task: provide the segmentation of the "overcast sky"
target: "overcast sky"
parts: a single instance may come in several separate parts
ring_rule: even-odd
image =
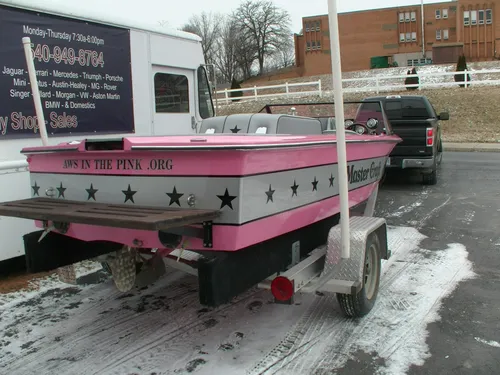
[[[105,14],[115,14],[121,17],[130,17],[138,21],[157,24],[161,21],[167,21],[170,27],[179,28],[191,15],[207,11],[229,13],[238,6],[241,0],[84,0],[33,0],[33,2],[38,1],[60,5],[64,4],[64,9],[74,4],[77,7],[84,7],[99,10]],[[326,14],[328,10],[328,0],[274,0],[275,4],[289,11],[292,18],[292,32],[299,32],[302,25],[301,18],[305,16],[311,16],[319,14]],[[420,0],[339,0],[339,12],[388,7],[403,5],[420,4]],[[447,2],[438,0],[424,0],[425,3]]]

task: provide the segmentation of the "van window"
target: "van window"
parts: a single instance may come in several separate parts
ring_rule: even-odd
[[[199,107],[199,111],[201,118],[205,119],[214,116],[214,110],[212,100],[211,92],[211,88],[207,77],[205,67],[200,66],[197,73],[198,81],[198,91]]]
[[[189,88],[188,77],[181,75],[166,73],[156,73],[154,77],[155,105],[156,113],[189,113]]]

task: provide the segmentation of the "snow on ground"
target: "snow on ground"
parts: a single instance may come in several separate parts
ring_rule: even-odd
[[[103,272],[90,273],[89,267],[80,271],[82,285],[74,286],[47,279],[39,292],[19,293],[2,296],[0,313],[0,374],[15,374],[149,374],[288,374],[321,373],[341,367],[355,356],[373,364],[376,374],[404,374],[411,364],[421,365],[430,355],[426,343],[428,323],[438,320],[441,301],[454,290],[461,281],[475,277],[464,245],[454,243],[438,251],[429,251],[418,246],[425,236],[411,227],[390,227],[389,244],[394,256],[384,263],[379,299],[372,313],[360,320],[348,320],[342,316],[333,295],[300,295],[292,306],[272,304],[269,291],[253,289],[234,299],[232,303],[215,309],[204,308],[198,304],[196,277],[175,271],[169,272],[153,286],[124,294],[118,292]],[[497,342],[489,342],[475,338],[486,345],[497,346]]]
[[[412,67],[396,67],[392,68],[374,69],[342,73],[344,92],[376,92],[377,88],[382,92],[404,90],[404,80],[408,71]],[[438,73],[452,72],[456,71],[456,64],[441,64],[437,65],[426,65],[416,67],[420,84],[427,89],[441,88],[443,83],[454,83],[451,87],[455,87],[453,75],[442,75]],[[478,85],[478,81],[483,81],[480,85],[499,85],[500,79],[500,61],[488,61],[486,62],[471,62],[467,64],[472,85]],[[332,95],[333,83],[331,73],[322,75],[302,77],[291,79],[250,83],[250,88],[257,84],[257,87],[279,85],[284,85],[285,83],[314,82],[321,80],[321,90],[324,95]],[[318,92],[318,84],[313,84],[306,86],[289,87],[289,92],[294,93],[295,97],[304,97]],[[282,96],[285,92],[285,87],[270,89],[258,89],[258,95],[265,95],[278,94]],[[218,92],[219,108],[225,105],[223,90]],[[244,95],[254,96],[254,91],[245,91]],[[266,101],[272,102],[273,97],[266,97]],[[479,71],[487,71],[492,73],[475,73]]]

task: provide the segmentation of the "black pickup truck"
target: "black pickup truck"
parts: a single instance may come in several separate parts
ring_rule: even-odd
[[[402,142],[397,145],[389,156],[387,168],[413,169],[420,170],[424,184],[433,185],[437,183],[437,167],[441,162],[443,149],[442,145],[440,120],[449,120],[449,112],[442,112],[438,115],[427,97],[423,96],[405,96],[394,95],[390,96],[381,96],[366,98],[362,101],[377,101],[382,102],[388,120],[393,132],[401,138]],[[370,110],[372,103],[361,104],[359,111]]]

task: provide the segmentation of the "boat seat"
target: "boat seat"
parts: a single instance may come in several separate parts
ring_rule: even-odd
[[[251,118],[248,130],[248,133],[275,134],[299,134],[303,135],[318,134],[322,134],[322,127],[321,122],[317,119],[312,118],[279,114],[271,114],[257,113]]]
[[[234,114],[228,115],[225,123],[223,132],[226,133],[237,133],[235,134],[248,133],[249,131],[249,124],[252,118],[256,114],[252,113],[245,113],[241,114]]]
[[[323,131],[322,129],[322,125],[319,119],[315,118],[283,115],[278,121],[277,128],[277,134],[283,134],[306,135],[321,135]]]
[[[331,122],[331,126],[333,130],[337,127],[336,126],[335,117],[320,117],[318,118],[321,123],[323,132],[328,130],[328,124],[330,120]]]
[[[219,133],[223,133],[226,120],[228,116],[218,116],[214,117],[210,117],[202,120],[200,127],[199,133],[206,134]]]
[[[327,130],[328,122],[328,117],[320,117],[319,120],[321,123],[322,127],[322,131],[323,131]]]

